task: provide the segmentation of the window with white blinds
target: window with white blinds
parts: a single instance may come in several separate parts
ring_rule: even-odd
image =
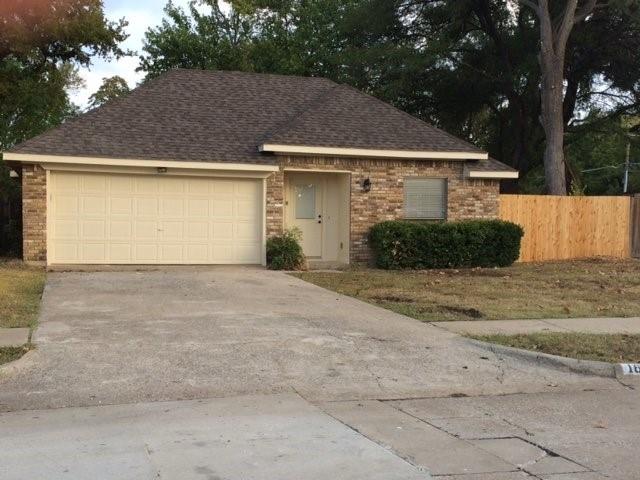
[[[404,181],[404,212],[405,218],[412,219],[445,219],[447,207],[447,183],[446,179],[436,178],[406,178]]]

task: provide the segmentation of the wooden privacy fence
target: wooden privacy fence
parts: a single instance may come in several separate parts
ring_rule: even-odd
[[[522,195],[500,195],[500,218],[521,225],[524,231],[519,262],[609,256],[626,258],[631,255],[631,240],[632,222],[636,227],[640,222],[640,218],[633,222],[631,216],[632,198],[623,196],[614,197]],[[635,216],[640,217],[640,206],[634,205]]]

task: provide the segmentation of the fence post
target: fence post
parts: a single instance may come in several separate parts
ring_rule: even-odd
[[[635,258],[640,258],[640,194],[636,194],[630,197],[631,204],[630,213],[631,249],[631,256]]]

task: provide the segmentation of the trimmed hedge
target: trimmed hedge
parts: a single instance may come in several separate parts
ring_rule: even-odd
[[[473,220],[455,222],[429,223],[402,221],[387,221],[375,225],[370,229],[369,242],[374,254],[377,267],[384,269],[418,269],[441,268],[486,267],[502,267],[511,265],[519,256],[521,239],[524,233],[522,228],[514,223],[498,220]]]
[[[301,237],[301,232],[296,228],[286,230],[282,235],[269,238],[266,244],[266,249],[267,265],[269,269],[276,270],[297,270],[304,269],[305,265],[305,257],[300,243]]]

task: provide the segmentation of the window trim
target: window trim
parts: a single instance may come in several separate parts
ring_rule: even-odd
[[[448,219],[449,193],[449,178],[445,176],[409,176],[403,178],[403,218],[407,220],[418,221],[445,221]],[[407,180],[442,180],[444,185],[442,197],[443,203],[443,216],[433,217],[415,217],[407,215],[406,194],[406,184]]]

